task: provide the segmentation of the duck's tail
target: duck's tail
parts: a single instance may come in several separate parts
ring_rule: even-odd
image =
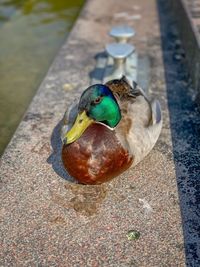
[[[160,104],[158,100],[153,100],[152,102],[151,100],[152,116],[152,123],[149,127],[149,133],[152,143],[152,148],[158,139],[160,135],[162,127],[162,115],[161,108]]]
[[[161,107],[159,101],[155,99],[155,101],[154,99],[151,103],[152,113],[152,123],[153,125],[162,123],[162,116]]]

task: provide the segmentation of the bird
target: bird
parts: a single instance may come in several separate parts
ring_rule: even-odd
[[[63,118],[63,125],[61,129],[62,149],[61,155],[64,169],[81,184],[98,185],[111,180],[127,170],[137,165],[151,151],[158,139],[162,128],[162,115],[160,103],[157,99],[150,100],[140,86],[135,82],[131,85],[124,75],[119,79],[114,79],[104,84],[95,84],[90,86],[83,92],[78,100],[68,109]]]

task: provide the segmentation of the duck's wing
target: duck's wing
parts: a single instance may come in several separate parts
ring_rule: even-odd
[[[158,100],[150,101],[144,91],[134,81],[132,87],[124,76],[121,79],[109,81],[106,85],[110,88],[118,100],[122,115],[122,119],[117,128],[116,129],[117,136],[120,141],[123,145],[134,157],[134,165],[140,161],[148,154],[155,144],[160,134],[162,126],[162,121],[161,110],[160,105]]]
[[[130,113],[131,117],[133,116],[131,115],[138,115],[141,120],[145,120],[144,125],[149,126],[162,120],[161,114],[161,110],[159,102],[156,100],[150,101],[146,94],[142,89],[143,88],[139,87],[137,83],[133,81],[132,87],[129,83],[125,76],[121,76],[123,77],[120,79],[115,79],[108,82],[106,84],[116,97],[122,109],[125,110]],[[136,113],[141,113],[141,110],[143,110],[143,114],[138,114]]]
[[[143,96],[145,101],[148,103],[150,109],[149,112],[149,125],[153,125],[162,123],[162,116],[161,107],[159,101],[156,99],[154,99],[150,101],[148,97],[144,91],[141,87],[139,87],[137,83],[133,81],[132,94],[138,96]]]
[[[144,93],[141,88],[140,89],[136,82],[133,82],[133,86],[131,86],[125,76],[121,76],[123,77],[120,79],[114,79],[106,83],[105,85],[109,87],[109,88],[117,98],[121,100],[126,99],[126,100],[131,99],[133,99],[141,95],[144,95]]]
[[[67,132],[68,131],[69,131],[74,123],[78,113],[78,102],[80,101],[76,100],[72,103],[72,104],[66,111],[63,117],[62,122],[61,133],[60,133],[62,141],[63,141],[64,138]]]
[[[120,102],[121,106],[125,105],[128,107],[130,103],[134,105],[138,105],[136,104],[139,103],[140,107],[143,108],[144,112],[146,111],[146,115],[149,119],[148,120],[149,123],[146,125],[148,126],[161,123],[162,121],[161,109],[160,104],[158,100],[154,100],[150,101],[148,97],[141,87],[139,87],[137,83],[133,81],[132,87],[129,83],[125,76],[121,76],[123,77],[120,79],[115,79],[108,82],[106,84]],[[138,112],[138,108],[137,108],[133,110]],[[128,110],[128,108],[125,109]]]

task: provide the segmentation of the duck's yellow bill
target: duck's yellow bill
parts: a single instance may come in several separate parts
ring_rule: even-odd
[[[64,143],[67,144],[69,144],[77,140],[82,135],[89,125],[91,125],[94,120],[88,117],[85,111],[84,111],[80,114],[78,114],[78,115],[73,126],[72,127],[66,134],[64,139]]]

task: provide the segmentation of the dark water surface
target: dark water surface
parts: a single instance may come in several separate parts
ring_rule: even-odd
[[[14,132],[38,87],[47,71],[52,61],[66,37],[83,4],[84,0],[0,0],[0,156]]]

